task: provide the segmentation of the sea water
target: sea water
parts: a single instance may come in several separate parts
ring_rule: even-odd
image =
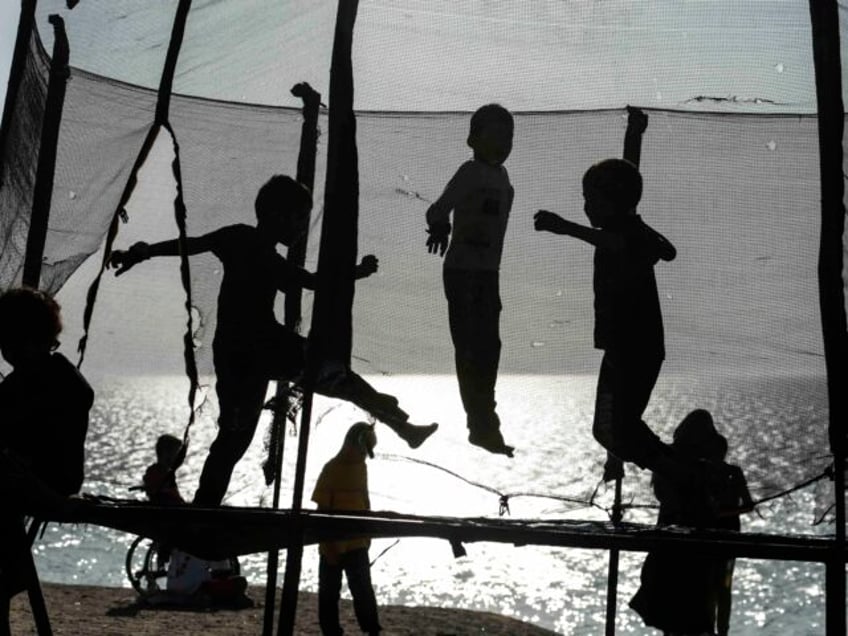
[[[440,421],[438,433],[413,452],[388,429],[378,425],[377,456],[368,463],[373,509],[428,515],[498,517],[500,494],[526,494],[509,498],[509,517],[519,519],[608,519],[612,490],[601,486],[593,505],[568,503],[550,496],[588,502],[599,483],[604,453],[590,436],[595,376],[502,376],[498,384],[499,406],[505,438],[517,448],[514,459],[491,455],[468,444],[453,376],[371,377],[378,389],[396,394],[416,422]],[[374,539],[371,550],[376,595],[382,604],[425,605],[483,610],[504,614],[568,635],[593,635],[603,632],[609,555],[601,550],[467,543],[467,556],[454,558],[447,541],[426,538]],[[670,376],[659,381],[645,419],[667,440],[675,424],[693,407],[708,408],[730,442],[729,461],[744,467],[756,498],[805,479],[827,466],[826,402],[822,379],[794,378],[722,383]],[[87,442],[85,493],[131,499],[147,465],[153,461],[155,437],[166,431],[180,436],[187,421],[186,380],[169,375],[91,380],[98,392]],[[824,633],[824,566],[817,564],[739,559],[734,579],[733,633],[813,635]],[[51,525],[36,545],[37,566],[44,581],[128,587],[123,561],[133,536],[94,525]],[[306,473],[305,508],[320,467],[337,451],[346,428],[364,415],[350,404],[316,398]],[[832,525],[812,525],[817,511],[814,490],[808,488],[759,508],[742,519],[744,531],[828,534]],[[271,488],[265,486],[261,470],[268,419],[265,415],[248,452],[236,468],[225,504],[240,506],[271,506]],[[190,500],[215,427],[214,391],[191,429],[188,457],[176,475],[183,495]],[[622,553],[618,587],[617,634],[654,634],[626,604],[637,588],[643,553]],[[638,506],[627,513],[626,520],[652,523],[656,513],[651,493],[649,474],[629,466],[623,499]],[[290,507],[297,441],[290,428],[286,439],[281,507]],[[242,556],[243,570],[251,584],[264,585],[267,554]],[[317,590],[317,549],[311,546],[304,551],[301,589]]]

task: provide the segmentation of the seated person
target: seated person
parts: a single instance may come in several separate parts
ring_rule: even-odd
[[[155,448],[157,461],[147,467],[143,480],[143,487],[146,495],[151,502],[163,505],[176,505],[186,503],[179,491],[176,481],[175,472],[182,464],[185,458],[186,447],[179,438],[168,434],[162,434],[157,440]]]
[[[233,573],[229,560],[211,561],[199,558],[165,543],[159,543],[156,558],[157,578],[166,572],[166,595],[157,600],[170,603],[229,605],[234,603],[239,605],[252,604],[246,595],[247,582],[244,577]],[[164,506],[186,505],[177,485],[175,473],[185,459],[187,447],[180,438],[168,434],[158,436],[155,447],[156,461],[147,467],[143,479],[143,489],[151,503]]]
[[[23,515],[33,515],[45,518],[69,510],[67,496],[78,493],[84,478],[84,445],[94,393],[77,369],[61,354],[56,352],[62,324],[59,305],[46,293],[26,288],[10,289],[0,296],[0,353],[13,370],[0,383],[0,493],[7,509],[0,522],[0,629],[7,626],[10,598],[24,589],[28,559],[24,556],[30,548],[24,531]]]

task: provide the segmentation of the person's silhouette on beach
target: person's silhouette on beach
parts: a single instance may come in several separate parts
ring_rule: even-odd
[[[696,528],[718,528],[738,531],[740,527],[739,514],[753,509],[753,504],[742,469],[723,461],[728,447],[726,438],[717,431],[710,413],[702,409],[694,409],[682,420],[674,432],[672,445],[679,461],[685,462],[695,479],[680,480],[656,472],[653,477],[653,489],[660,504],[657,525],[675,525]],[[654,550],[647,555],[642,567],[640,587],[629,604],[648,625],[658,628],[669,634],[728,634],[734,559],[678,551]]]
[[[607,159],[590,167],[583,176],[584,210],[592,226],[588,227],[567,220],[549,211],[539,210],[534,217],[535,230],[576,237],[595,246],[593,283],[595,296],[594,346],[604,351],[598,381],[593,429],[593,435],[609,453],[603,479],[609,481],[623,476],[622,459],[655,471],[674,471],[677,466],[670,457],[669,449],[642,420],[665,355],[662,316],[653,267],[659,260],[672,261],[677,252],[670,242],[646,224],[635,211],[642,195],[642,178],[635,165],[625,159]]]
[[[169,434],[163,434],[158,437],[155,446],[156,461],[151,464],[146,468],[143,478],[143,489],[149,500],[153,503],[160,505],[180,505],[185,503],[176,481],[176,470],[184,463],[187,447],[179,438]]]
[[[353,601],[355,614],[361,630],[368,634],[379,634],[381,630],[376,600],[371,580],[369,555],[370,539],[366,537],[354,537],[336,541],[324,541],[320,543],[318,607],[319,621],[322,634],[343,634],[339,619],[339,604],[342,575],[346,577]],[[366,458],[373,458],[377,440],[373,426],[363,422],[357,422],[348,429],[340,451],[325,464],[317,480],[312,496],[320,511],[369,511],[370,507]]]
[[[714,527],[726,530],[741,531],[740,515],[754,510],[754,503],[747,484],[747,480],[743,471],[739,466],[725,462],[728,449],[727,439],[718,433],[716,439],[711,446],[710,453],[707,457],[713,467],[708,485],[718,510],[718,514]],[[729,632],[732,603],[732,587],[735,564],[735,558],[718,559],[715,575],[716,611],[716,632],[718,636],[727,636]],[[702,411],[708,416],[708,411]]]
[[[503,163],[512,151],[514,123],[510,112],[498,104],[488,104],[478,109],[471,118],[467,145],[473,149],[473,159],[462,164],[447,184],[443,193],[427,210],[428,252],[444,256],[443,279],[448,306],[450,331],[454,347],[457,378],[469,432],[469,442],[491,452],[512,456],[513,448],[505,444],[496,410],[495,391],[501,348],[499,325],[501,306],[499,287],[499,269],[507,224],[515,192]]]
[[[66,512],[73,507],[69,496],[78,493],[84,478],[85,441],[94,394],[88,383],[71,363],[56,350],[62,325],[59,305],[46,293],[27,288],[16,288],[0,294],[0,354],[14,369],[0,383],[0,491],[4,508],[0,523],[0,633],[8,629],[10,598],[24,589],[30,545],[24,530],[24,515],[48,517],[52,514]]]
[[[317,275],[290,263],[276,251],[277,244],[288,246],[307,229],[304,220],[312,205],[311,192],[288,176],[276,175],[260,188],[255,201],[257,225],[237,224],[229,225],[201,236],[186,238],[188,255],[211,252],[223,263],[223,273],[217,304],[217,324],[212,346],[219,406],[218,434],[210,448],[194,499],[195,504],[219,505],[225,495],[234,466],[246,451],[253,437],[263,406],[269,380],[300,382],[305,365],[306,339],[278,322],[273,311],[277,293],[293,288],[316,289]],[[414,449],[435,430],[436,424],[425,427],[411,425],[393,397],[379,393],[350,369],[335,369],[333,374],[320,374],[316,392],[351,401],[387,424]],[[140,241],[125,251],[114,250],[110,262],[119,276],[138,263],[155,256],[175,256],[179,254],[179,242],[175,239],[149,245]],[[378,270],[378,259],[367,254],[356,267],[355,278],[365,278]]]

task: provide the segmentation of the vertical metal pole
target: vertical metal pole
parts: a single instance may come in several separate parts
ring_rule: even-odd
[[[306,371],[304,405],[301,427],[292,506],[293,531],[289,543],[278,628],[278,634],[287,635],[293,632],[303,548],[301,509],[313,390],[318,365],[328,359],[349,364],[351,343],[351,311],[353,300],[358,212],[358,165],[353,104],[352,43],[358,0],[339,0],[336,21],[330,77],[330,101],[328,150],[324,213],[317,277],[317,287],[313,311]]]
[[[50,623],[49,618],[31,548],[42,522],[33,518],[26,533],[27,539],[25,548],[27,552],[24,563],[28,597],[30,604],[38,636],[51,636],[53,632]]]
[[[638,167],[640,163],[642,135],[647,127],[648,117],[644,112],[637,108],[628,106],[628,123],[625,135],[623,157]],[[605,630],[605,636],[614,636],[616,619],[617,603],[617,589],[620,551],[614,547],[610,550],[609,559]],[[622,494],[622,479],[618,477],[615,481],[614,499],[612,520],[613,524],[619,523],[623,517],[621,498]]]
[[[278,636],[288,636],[293,633],[296,615],[302,561],[303,543],[302,520],[300,514],[302,507],[302,501],[313,397],[312,387],[308,386],[305,391],[301,419],[300,433],[291,511],[292,516],[291,533],[289,540],[278,624]]]
[[[610,549],[608,571],[607,598],[606,609],[605,636],[614,636],[615,632],[617,605],[617,591],[619,560],[620,551],[616,548]],[[621,492],[622,494],[622,479],[618,477],[615,481],[614,502],[612,520],[613,524],[619,523],[622,519]]]
[[[54,28],[54,42],[41,136],[38,162],[34,188],[33,203],[30,221],[22,280],[23,284],[33,288],[39,288],[41,267],[46,239],[52,197],[58,139],[67,81],[69,74],[68,62],[69,58],[69,48],[63,21],[58,15],[51,15],[49,19]]]
[[[303,99],[303,120],[297,168],[297,181],[313,192],[317,149],[317,125],[320,102],[320,94],[313,90],[308,83],[301,83],[292,88],[291,93]],[[272,507],[276,510],[279,506],[285,439],[286,413],[275,409],[272,424],[274,479]],[[276,549],[269,551],[266,572],[266,594],[263,621],[263,636],[272,636],[273,630],[279,551]],[[286,293],[285,304],[285,325],[294,331],[300,331],[302,300],[301,290],[290,290]],[[310,216],[308,211],[304,218],[299,220],[302,224],[303,232],[288,249],[287,258],[292,265],[303,266],[306,256]],[[278,381],[276,389],[277,404],[283,406],[283,401],[287,401],[285,384]]]
[[[34,191],[33,201],[22,280],[24,284],[38,289],[49,214],[55,169],[56,150],[68,74],[69,48],[62,18],[52,14],[49,19],[54,28],[54,44],[46,97]],[[25,577],[28,596],[37,632],[41,636],[52,636],[52,630],[31,548],[41,523],[33,518],[22,547],[26,552],[24,559]],[[7,95],[4,124],[11,120],[11,111],[15,104],[29,45],[35,26],[34,16],[36,1],[22,1],[20,19],[9,89],[11,95]]]
[[[821,231],[818,269],[820,302],[828,391],[829,415],[829,440],[834,457],[835,513],[835,534],[833,558],[826,564],[826,631],[829,636],[842,636],[846,635],[845,522],[845,478],[846,422],[848,418],[848,403],[844,391],[844,378],[848,376],[848,328],[846,324],[844,282],[842,277],[845,221],[843,161],[844,108],[842,97],[839,8],[837,0],[810,0],[810,9],[817,98],[821,189]]]

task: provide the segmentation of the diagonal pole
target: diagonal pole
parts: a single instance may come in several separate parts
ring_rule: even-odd
[[[48,227],[54,180],[57,147],[68,74],[69,46],[62,18],[57,15],[50,15],[49,20],[53,26],[55,35],[41,134],[39,156],[34,186],[33,200],[22,279],[23,284],[33,288],[38,288],[40,284],[41,268]]]

